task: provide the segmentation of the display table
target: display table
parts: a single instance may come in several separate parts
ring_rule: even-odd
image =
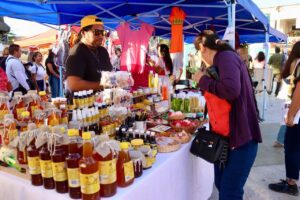
[[[171,153],[160,153],[157,157],[157,161],[152,168],[144,171],[142,176],[136,179],[133,184],[125,188],[118,188],[116,195],[110,198],[100,198],[103,199],[112,200],[116,199],[121,200],[198,200],[207,200],[210,196],[212,192],[214,175],[213,170],[213,165],[201,159],[194,156],[189,153],[190,143],[182,146],[178,151]],[[56,200],[69,199],[68,194],[60,194],[55,192],[55,190],[45,190],[42,186],[38,187],[32,186],[28,180],[7,173],[3,171],[0,171],[0,186],[1,199],[10,200]]]

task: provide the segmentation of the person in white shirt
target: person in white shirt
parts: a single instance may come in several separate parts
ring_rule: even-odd
[[[26,74],[25,69],[23,65],[19,59],[21,56],[21,50],[19,45],[15,44],[11,44],[9,47],[9,55],[6,61],[6,73],[9,80],[12,85],[13,91],[13,92],[18,91],[23,92],[21,93],[26,94],[29,89],[30,91],[30,80],[28,76]]]
[[[45,91],[45,84],[46,72],[45,67],[41,64],[43,59],[43,57],[41,53],[39,52],[35,52],[32,57],[33,64],[29,69],[31,73],[32,77],[33,83],[38,91]]]

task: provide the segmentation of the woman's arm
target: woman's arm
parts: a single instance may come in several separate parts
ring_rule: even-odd
[[[58,78],[60,78],[59,74],[58,74],[54,71],[53,66],[51,63],[47,63],[47,66],[46,66],[49,70],[51,74],[52,74]]]
[[[298,81],[296,85],[295,91],[294,91],[290,107],[288,111],[286,122],[287,126],[292,126],[295,124],[293,123],[294,119],[295,115],[296,115],[300,108],[300,81]]]
[[[103,88],[103,86],[101,86],[99,82],[93,82],[84,80],[79,77],[75,76],[68,76],[67,79],[67,85],[70,90],[74,92],[79,91],[85,90],[89,90],[91,89],[95,91],[104,89]]]
[[[31,79],[34,85],[34,86],[39,93],[39,89],[36,79],[36,74],[34,73],[31,74]]]

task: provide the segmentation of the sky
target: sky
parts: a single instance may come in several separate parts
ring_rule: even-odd
[[[23,36],[28,37],[39,34],[48,30],[49,30],[49,27],[39,24],[39,23],[16,19],[5,17],[4,19],[7,24],[11,27],[11,31],[17,35],[18,36]],[[300,0],[253,0],[253,2],[257,4],[260,8],[277,6],[282,5],[288,5],[293,4],[300,3]],[[26,29],[23,28],[26,27]]]

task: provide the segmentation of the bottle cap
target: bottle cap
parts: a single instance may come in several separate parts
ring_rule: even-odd
[[[41,91],[40,90],[39,95],[42,96],[46,95],[46,92],[45,91]]]
[[[68,129],[68,136],[70,137],[75,136],[79,136],[79,131],[76,129]]]
[[[131,145],[135,146],[139,146],[144,144],[143,140],[141,139],[135,139],[131,140]]]
[[[121,150],[128,150],[129,146],[130,148],[130,143],[128,142],[121,142],[120,145]]]
[[[83,140],[87,140],[91,139],[91,133],[89,132],[83,132],[82,134],[82,138]]]

